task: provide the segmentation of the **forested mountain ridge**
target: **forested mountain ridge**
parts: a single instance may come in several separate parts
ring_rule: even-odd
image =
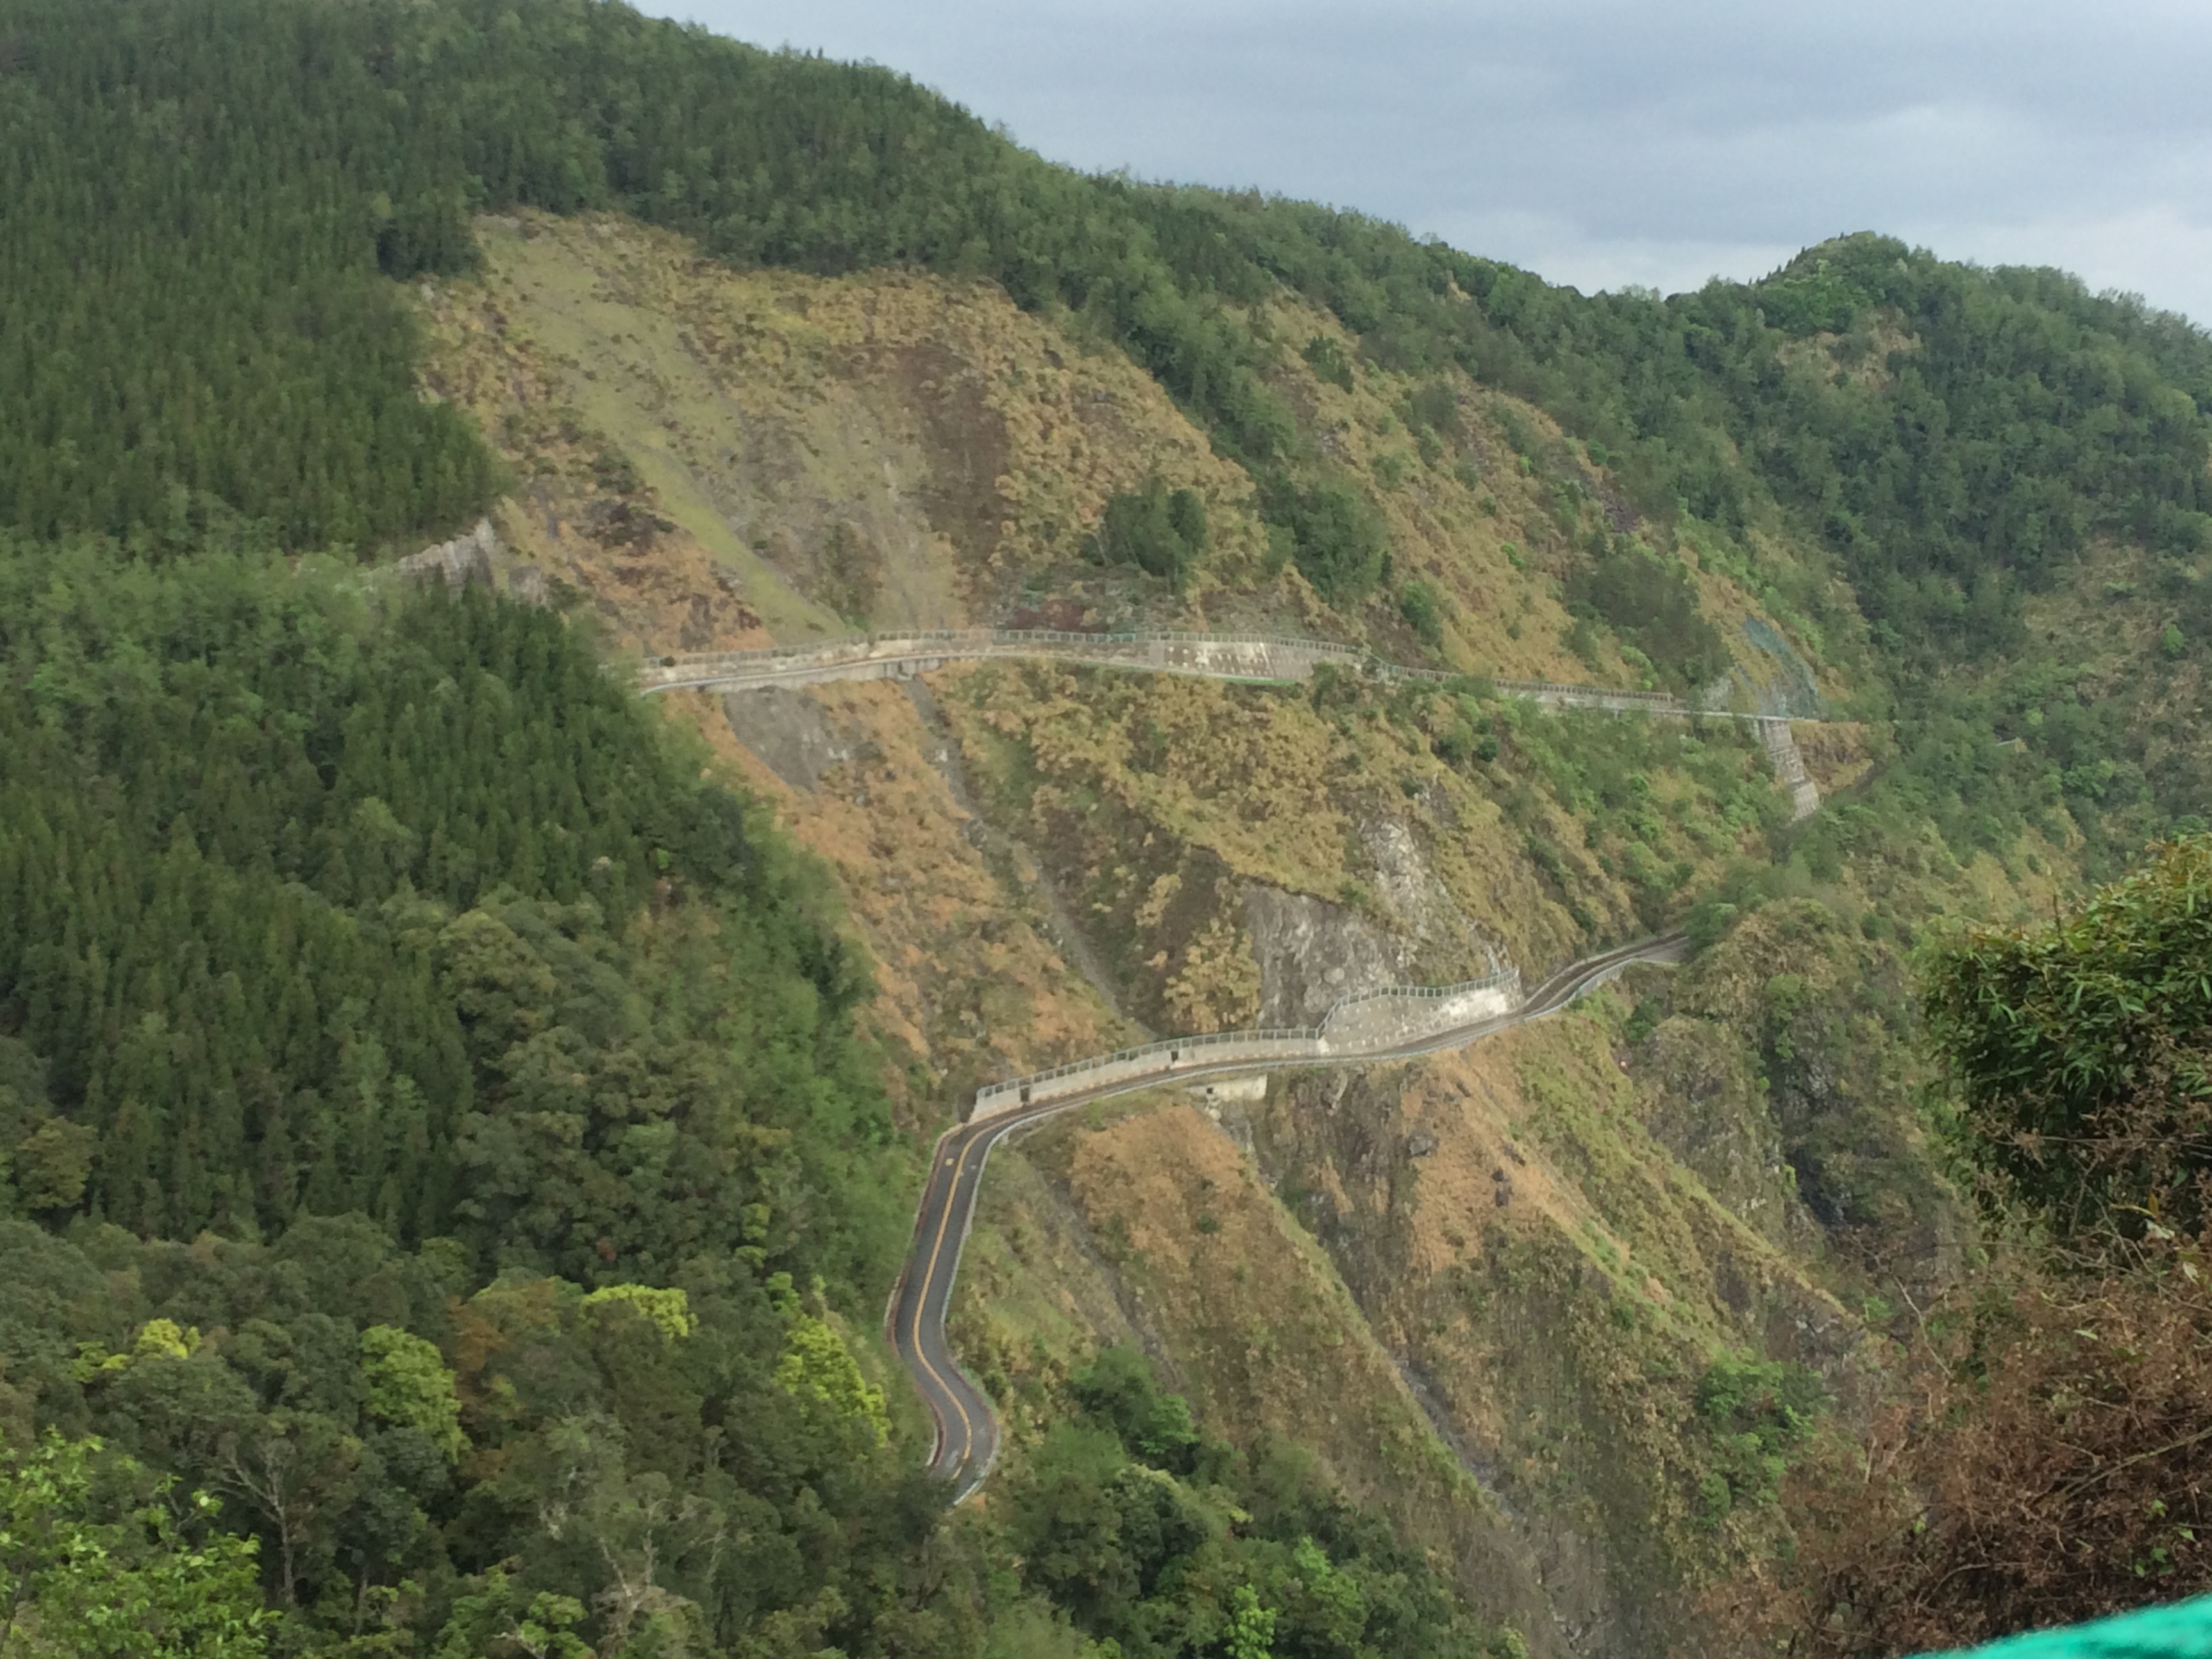
[[[2202,332],[2048,272],[1972,270],[1869,235],[1824,245],[1761,283],[1589,299],[1353,215],[1054,169],[895,73],[761,52],[595,2],[0,1],[0,1136],[10,1210],[0,1429],[16,1457],[47,1427],[127,1450],[84,1512],[118,1522],[161,1473],[216,1492],[254,1537],[278,1651],[653,1653],[1649,1652],[1682,1630],[1680,1589],[1776,1540],[1775,1483],[1824,1395],[1861,1398],[1901,1305],[1951,1270],[1964,1222],[1926,1142],[1905,946],[1938,913],[2012,915],[2202,811],[2208,348]],[[1498,1048],[1339,1087],[1293,1078],[1245,1104],[1155,1102],[999,1162],[955,1334],[1014,1426],[1002,1497],[947,1522],[911,1474],[921,1425],[866,1334],[896,1261],[918,1145],[983,1077],[1164,1030],[1296,1016],[1350,977],[1450,977],[1499,952],[1528,968],[1688,915],[1706,951],[1686,974]],[[1466,673],[1434,697],[1333,681],[1305,696],[1007,670],[653,714],[594,659],[893,623],[1135,621],[1319,631]],[[1812,759],[1841,804],[1793,835],[1759,754],[1725,734],[1524,716],[1486,694],[1492,672],[1697,688],[1835,715]],[[440,538],[487,512],[550,608],[358,582],[349,565]],[[25,1638],[61,1643],[70,1586],[48,1584]],[[165,1558],[119,1533],[116,1584]]]
[[[1766,283],[1675,297],[1580,296],[1357,217],[1247,197],[1088,179],[1045,166],[895,74],[765,54],[599,5],[495,7],[46,8],[12,9],[7,104],[11,199],[28,204],[138,192],[80,233],[66,269],[35,211],[10,216],[10,336],[20,342],[8,382],[9,521],[155,537],[211,499],[262,520],[295,544],[458,522],[486,498],[482,453],[413,396],[402,319],[364,282],[465,266],[479,207],[618,205],[698,236],[709,254],[823,272],[897,262],[995,279],[1019,305],[1065,313],[1133,356],[1252,476],[1264,518],[1317,588],[1353,600],[1381,582],[1383,538],[1299,425],[1275,378],[1285,356],[1313,350],[1338,375],[1333,341],[1263,338],[1251,307],[1286,291],[1330,313],[1369,360],[1420,376],[1456,368],[1543,404],[1601,451],[1661,562],[1686,550],[1735,574],[1800,639],[1850,661],[1861,614],[1875,656],[1917,683],[1934,665],[2015,657],[2021,604],[2087,547],[2136,544],[2154,557],[2155,601],[2191,658],[2203,529],[2205,346],[2200,332],[2049,272],[1968,270],[1868,236],[1814,250]],[[2033,794],[2042,779],[2156,823],[2202,781],[2186,744],[2130,773],[2126,723],[2100,709],[2039,737],[2054,763],[2025,790],[1997,782],[1986,756],[1928,755],[1922,773],[1949,777],[1966,757],[2000,795]],[[1593,627],[1632,645],[1668,580],[1632,550],[1582,586]],[[2004,727],[2048,700],[2047,677],[1986,678],[1970,704],[1976,728]],[[1662,672],[1693,672],[1714,646],[1691,626],[1644,643]],[[1407,399],[1407,440],[1449,441],[1449,410]],[[258,204],[217,262],[211,199]],[[303,404],[273,354],[289,351],[334,383]],[[312,350],[331,326],[370,329],[380,343]],[[206,433],[228,428],[230,479],[202,454]],[[301,90],[265,83],[274,62],[304,65]],[[1806,558],[1771,548],[1771,533],[1796,526]],[[1850,605],[1830,605],[1831,570],[1850,581]],[[2091,748],[2122,768],[2100,779]]]

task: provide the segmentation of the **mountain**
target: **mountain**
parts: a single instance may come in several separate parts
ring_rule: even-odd
[[[1351,213],[1056,169],[896,73],[755,50],[593,0],[0,0],[0,1436],[24,1482],[40,1434],[105,1442],[98,1525],[168,1475],[258,1543],[259,1642],[283,1653],[1638,1654],[1718,1644],[1709,1590],[1793,1547],[1784,1482],[1850,1439],[1893,1385],[1915,1318],[1993,1236],[1961,1194],[1912,963],[1923,935],[2046,915],[2157,836],[2203,828],[2212,341],[2054,271],[1973,269],[1870,234],[1825,243],[1759,283],[1590,298]],[[1100,1103],[1000,1148],[963,1264],[951,1336],[1005,1422],[1007,1452],[979,1499],[943,1514],[923,1410],[877,1333],[934,1138],[987,1083],[1165,1036],[1315,1023],[1346,996],[1517,967],[1528,983],[1599,947],[1680,927],[1697,951],[1548,1019],[1435,1058]],[[1335,672],[1267,686],[1025,659],[951,662],[908,680],[635,696],[640,659],[822,641],[868,629],[1169,630],[1324,639],[1434,678]],[[1523,680],[1673,695],[1761,721],[1547,710],[1511,692]],[[1822,801],[1796,815],[1783,753]]]

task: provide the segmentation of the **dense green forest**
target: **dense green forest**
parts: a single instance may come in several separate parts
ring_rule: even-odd
[[[394,280],[468,269],[475,212],[616,208],[692,235],[720,258],[831,273],[895,264],[981,278],[1146,367],[1248,471],[1279,544],[1332,603],[1388,582],[1387,532],[1361,490],[1310,450],[1269,377],[1285,352],[1255,308],[1285,289],[1329,309],[1370,362],[1428,376],[1455,369],[1541,404],[1627,488],[1634,517],[1695,546],[1850,672],[1898,738],[1879,782],[1790,843],[1813,873],[1936,826],[1961,851],[2037,823],[2081,831],[2091,863],[2203,811],[2211,781],[2167,699],[2212,640],[2212,339],[2051,271],[1971,270],[1869,234],[1825,245],[1760,283],[1588,297],[1358,216],[1240,193],[1085,177],[1048,165],[897,74],[754,50],[592,0],[0,0],[0,1512],[44,1516],[45,1542],[0,1544],[0,1589],[33,1651],[222,1654],[1236,1655],[1310,1659],[1512,1651],[1291,1448],[1218,1444],[1125,1353],[1072,1380],[1055,1428],[988,1514],[950,1519],[915,1467],[918,1425],[870,1382],[866,1328],[895,1269],[915,1172],[852,1015],[867,985],[812,869],[599,669],[586,629],[551,612],[363,582],[362,561],[464,523],[502,483],[469,424],[416,391],[417,343]],[[2164,643],[2128,685],[2106,685],[2025,618],[2090,552],[2136,546]],[[1571,599],[1690,683],[1725,654],[1675,573],[1626,532],[1598,533]],[[1197,498],[1154,487],[1119,499],[1099,550],[1179,580],[1209,549]],[[2095,958],[2113,912],[2021,950]],[[2010,1172],[2048,1206],[2081,1192],[2038,1164]],[[91,1605],[144,1606],[137,1623],[81,1636]],[[1434,642],[1434,594],[1398,594],[1407,625]],[[1958,1019],[2014,994],[1951,981]],[[2114,1156],[2110,1194],[2140,1200],[2142,1169]],[[1780,528],[1819,554],[1791,562],[1761,533]],[[1414,424],[1452,421],[1449,395],[1408,409]]]
[[[774,1267],[842,1279],[880,1253],[788,1193],[872,1182],[889,1121],[845,1019],[861,982],[782,859],[726,793],[701,787],[659,727],[554,617],[522,606],[398,596],[375,601],[248,556],[211,554],[153,568],[80,544],[56,551],[16,546],[0,564],[0,1018],[46,1073],[19,1110],[52,1104],[100,1154],[81,1182],[88,1213],[143,1234],[277,1233],[301,1213],[368,1212],[403,1240],[460,1235],[486,1268],[520,1261],[589,1282],[609,1273],[660,1274],[696,1249],[753,1248]],[[733,982],[761,993],[732,1004],[714,990]]]

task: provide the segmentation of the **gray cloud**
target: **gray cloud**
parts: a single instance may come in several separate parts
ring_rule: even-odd
[[[913,74],[1051,158],[1090,169],[1275,191],[1358,208],[1589,290],[1634,283],[1676,290],[1715,275],[1755,276],[1810,242],[1850,229],[1879,228],[1958,258],[2057,264],[2212,323],[2212,11],[2179,0],[2120,0],[2096,8],[2049,0],[1881,0],[1838,8],[1719,0],[1671,7],[1621,0],[1264,4],[1250,0],[1134,0],[1109,7],[1069,0],[896,3],[883,0],[656,0],[648,8],[750,40],[876,61]]]

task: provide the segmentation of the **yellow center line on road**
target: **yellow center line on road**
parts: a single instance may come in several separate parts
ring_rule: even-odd
[[[1017,1109],[947,1133],[954,1153],[938,1159],[932,1178],[951,1170],[938,1228],[921,1270],[911,1328],[912,1370],[935,1385],[959,1417],[964,1437],[957,1468],[963,1467],[976,1448],[976,1423],[965,1408],[960,1393],[929,1360],[922,1343],[923,1318],[945,1255],[951,1215],[971,1155],[982,1149],[973,1175],[977,1182],[991,1146],[1016,1130],[1097,1098],[1188,1085],[1202,1077],[1283,1068],[1284,1061],[1234,1060],[1200,1066],[1169,1076],[1127,1079]],[[1619,969],[1638,961],[1674,963],[1686,937],[1679,933],[1614,948],[1559,970],[1516,1010],[1443,1033],[1440,1037],[1367,1054],[1331,1056],[1308,1062],[1326,1068],[1370,1065],[1461,1046],[1562,1010]],[[956,1272],[962,1243],[955,1242],[951,1267]],[[941,1433],[950,1426],[941,1412],[936,1412]],[[981,1401],[987,1425],[991,1419],[989,1403]]]
[[[922,1316],[929,1297],[957,1195],[960,1176],[958,1166],[964,1158],[967,1148],[963,1143],[948,1162],[954,1166],[935,1239],[919,1284],[912,1324],[912,1340],[915,1360],[937,1384],[960,1418],[963,1433],[962,1458],[963,1463],[974,1443],[974,1425],[956,1392],[930,1362],[921,1339]]]

